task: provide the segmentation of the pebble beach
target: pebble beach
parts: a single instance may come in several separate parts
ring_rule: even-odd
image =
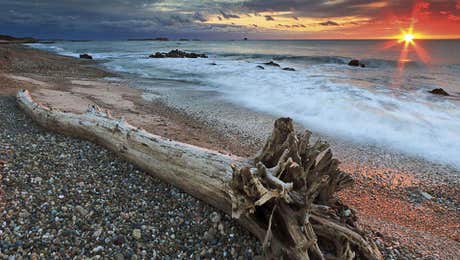
[[[152,258],[171,259],[190,258],[249,259],[260,254],[260,243],[227,216],[187,194],[146,174],[131,164],[118,159],[116,155],[92,143],[44,131],[36,125],[19,110],[13,97],[0,97],[0,106],[1,180],[1,206],[0,257],[6,258],[14,256],[34,259],[38,257],[65,258],[84,257],[125,259]]]

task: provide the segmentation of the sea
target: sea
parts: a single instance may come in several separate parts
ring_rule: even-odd
[[[460,40],[415,40],[414,44],[387,40],[340,40],[250,41],[100,41],[78,42],[65,41],[45,44],[31,44],[32,47],[68,56],[78,57],[82,53],[89,53],[94,59],[102,61],[100,66],[142,83],[143,89],[160,85],[177,88],[182,86],[197,91],[212,91],[228,102],[251,110],[276,116],[288,116],[311,130],[357,142],[384,146],[399,152],[460,168]],[[154,52],[167,52],[173,49],[179,49],[190,52],[205,53],[209,58],[185,59],[153,59],[147,57]],[[437,88],[443,88],[451,96],[439,96],[428,92]],[[359,59],[366,67],[354,67],[347,65],[351,59]],[[280,67],[264,65],[270,61],[277,63]],[[296,71],[286,71],[281,68],[294,68]]]

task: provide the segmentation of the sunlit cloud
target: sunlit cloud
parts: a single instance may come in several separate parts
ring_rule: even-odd
[[[283,0],[189,0],[185,2],[181,0],[114,0],[110,1],[76,0],[69,1],[47,0],[36,1],[0,0],[3,12],[0,18],[0,29],[3,33],[20,32],[25,35],[54,36],[73,37],[77,35],[122,38],[128,36],[148,37],[158,35],[198,35],[207,38],[233,37],[270,38],[392,38],[399,33],[400,28],[405,28],[415,25],[422,38],[460,38],[460,0],[419,0],[411,1],[389,0],[339,0],[317,1]],[[225,34],[226,27],[232,34]],[[217,30],[223,34],[215,34]]]

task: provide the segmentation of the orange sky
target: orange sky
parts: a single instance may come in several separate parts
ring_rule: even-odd
[[[223,18],[221,14],[210,15],[204,23],[212,24],[242,26],[253,30],[264,38],[296,38],[300,39],[307,38],[341,38],[348,39],[371,38],[394,38],[401,34],[401,31],[412,27],[416,34],[416,38],[430,39],[437,38],[460,38],[460,0],[453,0],[447,1],[440,0],[436,1],[371,1],[365,4],[354,4],[355,8],[363,10],[363,15],[358,12],[351,15],[344,15],[338,9],[333,16],[324,17],[314,17],[303,15],[295,9],[287,10],[267,11],[252,13],[245,11],[231,13],[233,17]],[[345,0],[331,0],[331,6],[339,4]]]

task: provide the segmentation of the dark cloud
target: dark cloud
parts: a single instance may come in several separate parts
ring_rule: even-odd
[[[220,12],[223,18],[228,19],[236,19],[240,18],[240,16],[233,14],[229,13],[225,13],[225,12],[221,10],[218,12]]]
[[[265,20],[270,21],[274,21],[275,19],[275,18],[269,15],[265,15]]]
[[[339,23],[332,21],[329,20],[324,22],[319,23],[320,25],[325,26],[339,26]]]
[[[184,36],[190,34],[213,34],[216,30],[225,31],[221,28],[229,27],[229,31],[240,30],[243,34],[247,29],[230,25],[212,26],[202,23],[207,21],[206,14],[218,14],[218,10],[206,7],[202,1],[194,0],[184,6],[180,0],[117,0],[105,1],[83,0],[42,0],[38,1],[14,0],[0,0],[0,6],[2,10],[0,17],[0,32],[20,36],[32,36],[40,38],[58,38],[71,39],[75,38],[88,39],[101,39],[139,37],[153,37],[157,35],[177,35]],[[238,16],[228,12],[220,12],[227,18],[237,18]],[[163,4],[167,8],[161,8]]]
[[[193,16],[193,19],[197,21],[204,22],[208,21],[207,20],[207,18],[200,12],[195,12]]]
[[[306,26],[302,24],[295,24],[291,26],[294,28],[306,28]]]
[[[453,0],[410,1],[392,0],[380,1],[382,0],[353,0],[331,1],[313,0],[309,1],[301,0],[249,0],[240,5],[235,5],[235,8],[242,8],[250,12],[284,12],[288,11],[292,13],[294,20],[298,17],[323,18],[335,17],[352,16],[368,17],[374,19],[386,15],[390,13],[396,16],[404,16],[411,15],[414,10],[417,6],[423,15],[423,10],[431,12],[436,11],[460,9],[460,2]]]

